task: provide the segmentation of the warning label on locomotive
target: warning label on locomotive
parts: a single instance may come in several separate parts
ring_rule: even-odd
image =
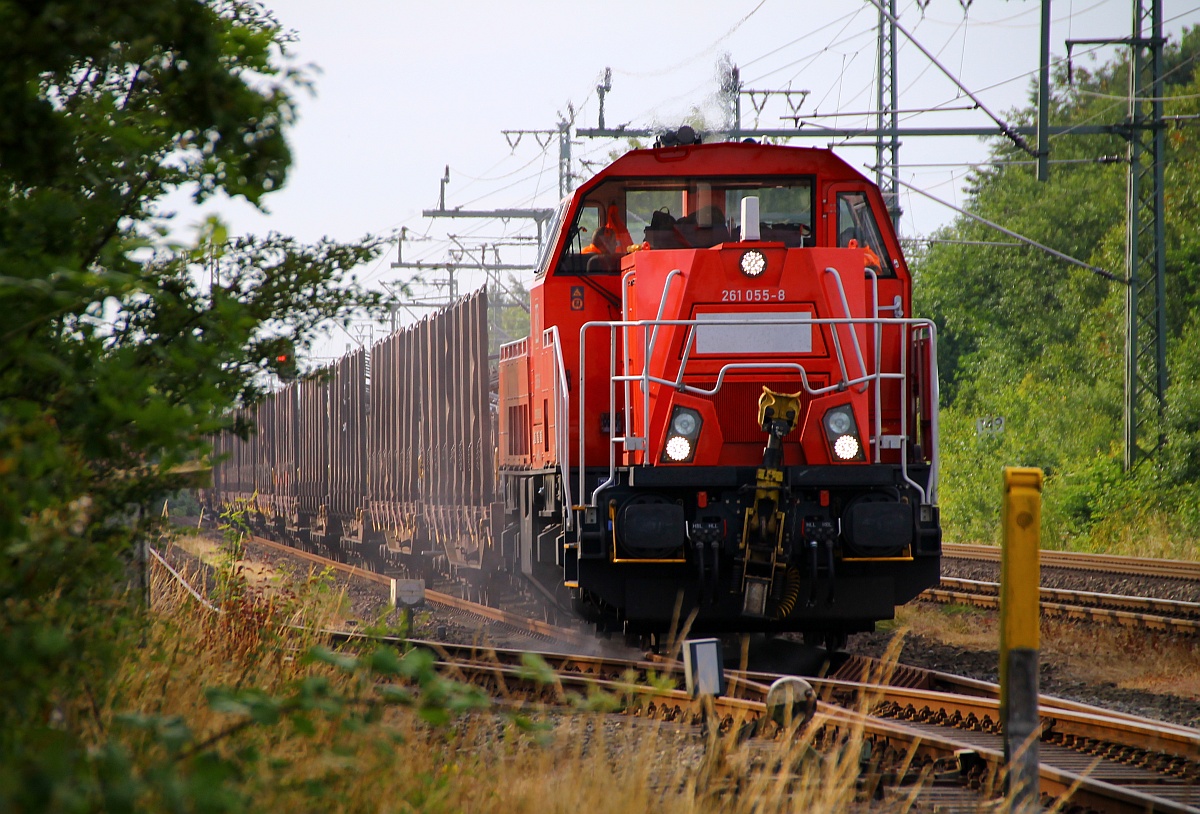
[[[575,311],[580,311],[584,310],[584,286],[572,286],[570,290],[570,310]]]

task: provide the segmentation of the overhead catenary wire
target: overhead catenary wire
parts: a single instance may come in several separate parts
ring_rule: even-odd
[[[1066,254],[1000,225],[981,216],[959,207],[935,196],[886,172],[881,172],[884,176],[909,189],[957,212],[1024,243],[1069,263],[1082,267],[1108,280],[1127,285],[1128,281],[1104,269],[1090,264]],[[868,167],[874,172],[880,168]]]
[[[980,110],[990,117],[1007,137],[1022,150],[1036,157],[1036,150],[1028,145],[1024,138],[1018,133],[1004,120],[994,113],[968,88],[951,72],[946,68],[906,29],[899,22],[894,15],[890,14],[879,0],[867,0],[902,33],[948,78],[961,90],[979,106]]]
[[[846,30],[846,23],[850,21],[850,25],[854,19],[861,19],[861,7],[853,11],[845,14],[840,17],[818,28],[805,32],[802,36],[796,37],[783,45],[772,49],[761,56],[755,58],[747,62],[743,63],[743,67],[751,65],[761,65],[770,57],[785,51],[788,47],[793,47],[798,43],[811,40],[814,37],[819,37],[823,33],[827,33],[836,31],[841,28],[838,34],[844,34]],[[1023,12],[994,20],[980,20],[978,16],[973,13],[971,22],[977,27],[982,24],[986,26],[997,25],[1018,20],[1023,18],[1033,13],[1032,10]],[[531,179],[541,178],[542,174],[537,174],[529,173],[523,174],[517,169],[500,177],[515,178],[514,183],[506,186],[499,190],[490,191],[487,195],[492,195],[503,190],[516,186]],[[1030,71],[1018,75],[1010,79],[999,82],[989,86],[983,90],[996,87],[1008,83],[1020,81],[1037,71]],[[866,34],[861,34],[848,37],[840,37],[836,35],[833,38],[835,42],[861,42],[861,38]],[[739,25],[760,9],[764,7],[764,3],[760,3],[748,14],[743,16],[740,21],[734,24],[729,33],[731,33]],[[1088,4],[1085,8],[1079,9],[1076,13],[1081,14],[1099,7],[1113,0],[1102,0],[1102,2]],[[604,147],[598,145],[595,149],[583,151],[585,155],[596,155],[603,152]],[[927,24],[932,23],[943,24],[943,22],[931,16],[927,18],[924,15],[921,22]],[[956,30],[963,28],[963,20],[960,19],[952,23],[947,22],[946,25],[954,25]],[[782,70],[786,70],[788,66],[780,68],[774,68],[764,74],[765,75],[777,74]],[[848,116],[852,114],[846,113],[827,113],[825,114],[820,114],[823,118],[843,115]],[[711,50],[711,47],[699,52],[689,59],[693,62],[699,55]],[[1059,16],[1057,20],[1062,21],[1071,19],[1071,15]],[[817,56],[828,51],[828,46],[818,52]],[[622,71],[617,72],[627,76],[637,75]],[[1174,16],[1170,19],[1186,16],[1188,12]],[[915,111],[910,115],[914,117],[922,114]],[[908,42],[902,42],[899,47],[903,49]],[[794,60],[787,65],[794,66],[798,63]],[[910,26],[914,31],[918,29],[920,24],[916,27]],[[1060,63],[1062,59],[1056,59],[1055,64]],[[577,161],[581,156],[577,153],[575,157]],[[532,162],[527,162],[524,166],[529,166]],[[539,194],[535,192],[531,197],[535,197]],[[545,159],[545,155],[538,156]],[[727,33],[721,40],[728,36]],[[838,83],[831,83],[832,86]],[[718,38],[717,42],[722,41]],[[431,245],[430,250],[434,249]],[[981,92],[977,90],[976,93]],[[481,200],[477,198],[474,200]]]

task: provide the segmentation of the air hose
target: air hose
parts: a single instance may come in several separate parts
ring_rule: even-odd
[[[801,575],[796,568],[788,567],[786,571],[784,596],[778,606],[776,618],[781,619],[787,618],[793,611],[798,601],[801,587]]]

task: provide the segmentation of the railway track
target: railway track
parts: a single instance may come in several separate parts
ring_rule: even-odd
[[[965,810],[979,810],[988,789],[997,789],[1004,762],[998,700],[994,686],[968,686],[964,692],[833,678],[809,680],[820,699],[813,704],[810,738],[818,750],[836,747],[853,731],[860,732],[873,757],[864,762],[865,784],[887,783],[893,792],[912,781],[928,783],[917,799],[945,811],[948,799]],[[1045,697],[1042,706],[1041,780],[1043,796],[1069,803],[1064,810],[1200,812],[1200,732]],[[716,699],[710,712],[684,692],[681,669],[677,663],[634,661],[597,657],[546,655],[557,682],[551,697],[573,692],[582,697],[599,690],[623,700],[624,713],[687,726],[713,726],[732,737],[761,736],[776,740],[792,735],[772,722],[767,702],[770,686],[782,676],[735,672],[728,675],[728,697]],[[463,680],[481,683],[507,699],[524,686],[534,700],[547,701],[546,688],[521,666],[522,652],[431,645],[447,670]],[[943,676],[938,681],[953,683],[955,678]]]
[[[481,623],[496,626],[507,632],[542,645],[556,643],[566,648],[577,649],[594,649],[595,641],[593,637],[577,629],[563,627],[438,591],[425,589],[425,602],[440,607],[440,617],[465,622],[470,627],[476,627]],[[331,568],[343,574],[387,588],[391,586],[391,578],[385,575],[334,560],[258,536],[250,535],[247,541],[320,566]],[[202,603],[215,610],[211,604],[182,579],[158,552],[151,549],[153,556]]]
[[[425,601],[448,610],[450,615],[467,616],[489,621],[544,642],[558,642],[574,646],[583,646],[593,643],[592,637],[576,629],[562,627],[437,591],[425,589]],[[250,536],[250,540],[255,543],[322,566],[332,568],[348,575],[386,587],[390,587],[392,578],[381,574],[317,555],[258,536]]]
[[[1042,568],[1056,568],[1117,574],[1200,581],[1200,562],[1129,557],[1124,556],[1049,550],[1042,550],[1040,554]],[[1000,563],[1001,549],[995,546],[943,543],[943,556],[950,558]]]
[[[1196,636],[1200,634],[1200,603],[1048,588],[1041,588],[1040,593],[1040,607],[1043,615]],[[946,604],[963,604],[998,610],[1000,602],[1000,583],[949,578],[943,578],[939,588],[926,590],[919,599]]]

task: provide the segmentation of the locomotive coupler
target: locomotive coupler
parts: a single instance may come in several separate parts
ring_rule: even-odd
[[[778,394],[765,386],[759,400],[759,422],[768,439],[763,455],[763,465],[757,470],[754,498],[746,510],[740,547],[743,565],[741,588],[743,595],[743,614],[753,616],[767,616],[767,599],[781,596],[786,575],[786,562],[783,557],[783,540],[786,516],[780,509],[783,486],[783,439],[794,427],[800,412],[800,394]]]

